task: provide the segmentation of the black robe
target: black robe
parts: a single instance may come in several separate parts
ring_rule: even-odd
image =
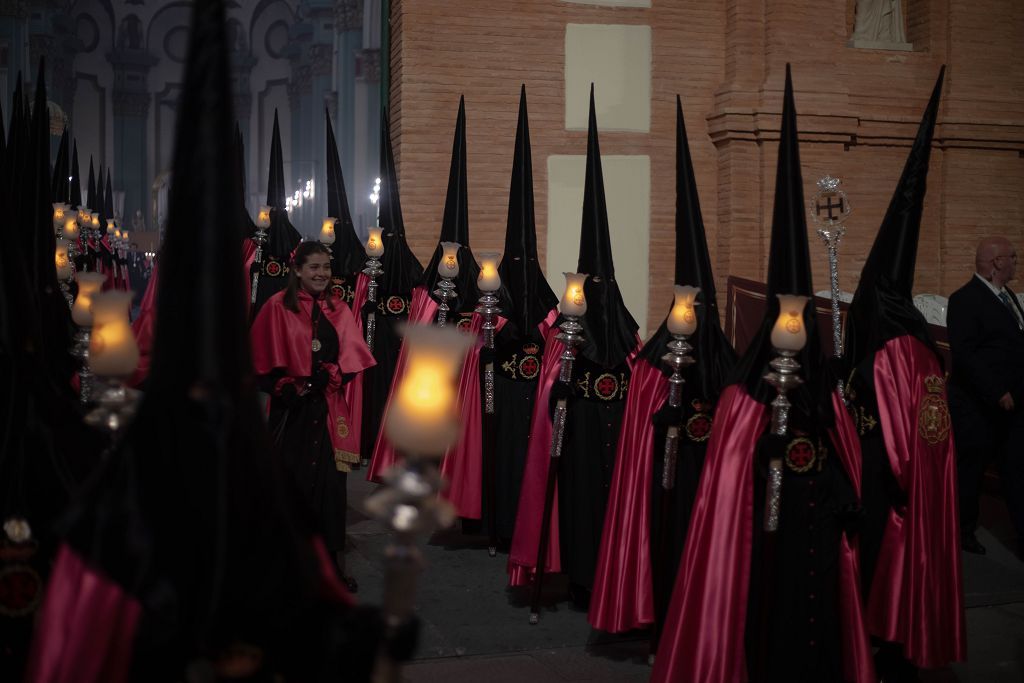
[[[568,399],[565,439],[559,464],[558,479],[559,529],[562,571],[568,575],[571,587],[592,590],[609,491],[613,473],[619,431],[622,425],[631,370],[626,362],[614,368],[606,369],[579,354],[575,360],[572,381],[573,396]]]
[[[843,679],[840,612],[839,563],[842,532],[857,506],[857,497],[826,431],[818,428],[795,408],[790,411],[788,436],[778,437],[766,433],[759,441],[754,464],[753,536],[746,630],[747,669],[752,683],[763,681],[807,681],[840,683]],[[778,531],[771,533],[763,531],[768,458],[771,453],[785,454]]]
[[[345,544],[345,526],[347,499],[347,474],[337,470],[329,429],[328,407],[322,391],[314,390],[287,403],[283,398],[273,395],[273,386],[266,387],[268,379],[272,386],[282,376],[274,374],[264,380],[264,385],[272,394],[270,405],[269,426],[279,453],[287,469],[293,476],[301,497],[307,504],[319,532],[323,535],[326,547],[332,552],[343,551]],[[324,318],[317,326],[317,337],[321,343],[320,351],[313,351],[311,373],[322,362],[336,362],[339,355],[339,340],[332,324]],[[313,306],[313,316],[321,315],[319,306]]]
[[[702,471],[713,420],[713,402],[697,395],[699,391],[694,384],[687,383],[683,385],[681,408],[677,409],[665,408],[651,417],[654,423],[654,445],[650,505],[650,548],[656,635],[660,633],[668,608]],[[667,431],[676,418],[680,416],[675,475],[670,491],[663,487],[664,456]],[[661,416],[671,416],[668,421]]]

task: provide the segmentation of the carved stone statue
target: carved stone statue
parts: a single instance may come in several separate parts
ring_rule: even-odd
[[[849,46],[854,47],[880,49],[909,50],[913,47],[907,42],[901,0],[857,0],[855,27]]]

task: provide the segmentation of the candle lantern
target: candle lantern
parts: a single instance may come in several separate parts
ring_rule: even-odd
[[[319,237],[319,241],[326,246],[332,245],[336,239],[335,228],[336,218],[330,217],[323,218],[323,221]]]
[[[60,202],[56,202],[52,204],[53,210],[52,221],[55,234],[60,235],[64,225],[66,205]]]
[[[563,316],[571,316],[577,318],[581,317],[586,314],[587,306],[584,291],[584,283],[588,275],[575,273],[563,273],[566,279],[566,288],[559,305],[559,309]]]
[[[483,318],[481,333],[484,347],[491,350],[495,348],[494,338],[496,327],[496,316],[502,310],[498,307],[499,299],[496,295],[501,286],[501,279],[498,270],[500,254],[495,252],[483,252],[476,255],[480,267],[477,284],[481,294],[478,305],[474,311]],[[495,385],[493,357],[488,356],[488,360],[483,365],[483,386],[482,403],[486,420],[484,433],[488,435],[483,452],[485,481],[491,501],[495,499],[497,489],[493,416],[495,412]],[[489,505],[487,511],[488,517],[489,537],[488,552],[491,557],[495,557],[497,552],[496,505]]]
[[[367,300],[371,304],[377,302],[377,279],[383,272],[379,258],[385,253],[382,238],[382,228],[378,226],[368,228],[368,236],[365,248],[368,258],[366,266],[362,272],[368,277]],[[372,353],[374,348],[375,330],[375,314],[372,310],[367,313],[365,323],[365,342]]]
[[[412,618],[414,612],[416,577],[423,564],[415,537],[452,525],[456,517],[453,505],[438,496],[443,485],[437,466],[446,451],[459,438],[460,418],[456,399],[458,378],[467,352],[472,345],[472,338],[455,330],[406,325],[403,330],[407,355],[406,369],[398,384],[384,423],[385,435],[406,457],[384,475],[384,486],[367,498],[365,507],[372,516],[382,521],[392,532],[392,542],[386,550],[384,619],[388,629],[375,666],[375,681],[401,681],[399,666],[390,654],[387,640]]]
[[[113,236],[116,228],[115,223],[115,219],[109,218],[111,219],[107,219],[106,232],[107,236]]]
[[[461,245],[455,242],[441,242],[442,254],[437,267],[437,271],[441,278],[434,293],[440,300],[437,318],[437,326],[445,327],[449,310],[448,301],[456,297],[454,279],[459,273],[458,252]]]
[[[79,372],[80,388],[80,400],[85,404],[92,398],[92,374],[89,362],[90,330],[93,323],[92,303],[95,297],[99,292],[106,279],[103,275],[97,273],[81,272],[76,275],[76,280],[78,284],[78,292],[71,310],[73,322],[79,327],[74,339],[75,344],[71,354],[80,361],[81,367]]]
[[[62,239],[56,239],[55,263],[56,271],[58,280],[63,282],[71,278],[73,274],[70,259],[68,253],[68,245],[66,241]]]
[[[79,228],[78,223],[75,217],[65,214],[64,225],[62,232],[62,237],[72,243],[77,242],[79,234]]]
[[[801,367],[794,357],[805,347],[807,336],[802,315],[809,299],[805,296],[778,294],[779,314],[771,333],[771,343],[779,355],[770,362],[771,371],[764,376],[765,381],[776,388],[777,396],[772,402],[772,433],[776,435],[786,435],[788,431],[788,412],[791,405],[786,394],[804,382],[796,373]],[[778,529],[783,475],[783,463],[781,457],[772,457],[768,464],[764,519],[764,531],[773,532]]]
[[[258,228],[265,230],[270,227],[271,221],[271,207],[267,206],[261,206],[258,211],[255,222]]]
[[[123,379],[131,375],[136,369],[139,359],[139,350],[129,322],[129,313],[132,297],[130,292],[110,291],[97,294],[93,297],[92,308],[93,322],[89,349],[90,367],[95,376]]]
[[[382,238],[383,229],[378,226],[368,228],[368,236],[365,248],[366,253],[369,257],[379,259],[384,253],[384,248]]]

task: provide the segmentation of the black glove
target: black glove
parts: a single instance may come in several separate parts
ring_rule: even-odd
[[[479,363],[480,367],[484,367],[486,364],[494,362],[496,355],[495,350],[482,346],[480,350]]]
[[[767,477],[769,461],[773,459],[785,459],[786,448],[792,437],[785,435],[777,435],[769,433],[764,435],[759,441],[756,461],[756,465],[758,470],[762,476]]]
[[[685,418],[685,406],[675,407],[670,406],[667,399],[662,408],[653,414],[651,418],[653,424],[657,427],[666,429],[672,426],[680,427],[684,424]]]
[[[281,384],[277,394],[273,399],[288,409],[292,408],[298,400],[299,396],[295,383],[291,382],[285,382]]]
[[[553,416],[555,411],[556,405],[559,400],[565,399],[567,400],[574,396],[573,386],[559,381],[555,381],[551,388],[549,400],[549,416]]]
[[[360,310],[360,314],[364,320],[370,313],[378,313],[377,309],[379,302],[366,301],[363,305]]]

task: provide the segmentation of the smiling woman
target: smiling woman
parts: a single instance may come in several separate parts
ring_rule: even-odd
[[[343,385],[374,362],[348,307],[325,293],[331,276],[330,251],[319,242],[302,242],[293,255],[286,289],[270,297],[257,316],[252,328],[253,362],[262,390],[270,394],[269,423],[279,455],[293,475],[324,536],[328,548],[335,553],[338,570],[351,590],[356,590],[355,580],[346,575],[344,559],[347,474],[359,459],[358,431],[351,428],[351,411],[344,398]]]

